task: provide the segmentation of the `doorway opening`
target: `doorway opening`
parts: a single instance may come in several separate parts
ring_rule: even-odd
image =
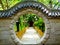
[[[45,24],[43,18],[42,18],[37,15],[32,13],[28,13],[28,14],[21,15],[18,20],[14,23],[14,30],[16,34],[16,35],[22,43],[23,44],[39,44],[42,37],[43,37],[45,30]]]

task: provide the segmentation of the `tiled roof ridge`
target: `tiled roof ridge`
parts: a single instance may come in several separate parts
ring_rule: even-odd
[[[44,13],[49,16],[54,17],[59,17],[60,15],[60,10],[57,10],[49,9],[43,4],[38,2],[32,1],[31,2],[30,1],[26,2],[22,2],[17,4],[11,8],[7,10],[3,11],[0,11],[0,18],[5,17],[9,17],[15,14],[17,14],[15,13],[24,8],[30,7],[39,9],[39,10],[43,12],[41,13]]]

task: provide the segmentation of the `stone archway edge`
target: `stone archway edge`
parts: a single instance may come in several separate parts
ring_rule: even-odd
[[[55,10],[49,9],[43,4],[38,2],[34,2],[33,0],[33,2],[29,1],[30,2],[22,2],[17,4],[11,8],[7,10],[1,11],[0,12],[0,18],[5,17],[10,17],[15,14],[20,10],[24,8],[33,7],[31,8],[40,9],[38,10],[42,11],[43,14],[44,12],[47,16],[54,17],[59,17],[60,15],[60,10]]]
[[[47,16],[44,16],[44,14],[37,10],[29,9],[27,7],[27,9],[17,13],[15,16],[11,16],[15,18],[12,18],[10,27],[9,27],[11,31],[11,39],[17,44],[21,44],[20,45],[22,44],[21,40],[19,40],[19,39],[14,32],[13,25],[14,27],[14,22],[15,22],[20,18],[18,17],[22,15],[21,14],[31,13],[29,12],[36,14],[40,17],[43,18],[45,24],[45,28],[46,30],[43,37],[41,39],[39,44],[45,44],[49,38],[50,36],[50,32],[51,28],[49,20],[45,17]],[[14,39],[15,40],[13,40],[13,39]],[[17,42],[18,42],[19,43],[17,43]]]

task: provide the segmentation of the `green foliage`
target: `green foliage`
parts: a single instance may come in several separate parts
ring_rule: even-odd
[[[36,14],[24,14],[26,15],[21,15],[19,19],[19,25],[20,29],[19,27],[20,31],[24,29],[25,27],[29,27],[29,22],[32,21],[33,21],[33,25],[35,28],[35,26],[42,30],[44,33],[45,29],[45,26],[44,22],[42,18],[37,16]],[[16,25],[14,25],[15,30],[16,32]]]
[[[58,0],[38,0],[38,2],[40,2],[47,6],[48,8],[50,8],[50,6],[52,6],[52,7],[54,9],[55,7],[58,8],[60,5],[59,3]],[[51,2],[51,5],[50,5],[50,2]],[[58,5],[58,6],[57,5]],[[57,6],[57,7],[56,6]]]
[[[44,32],[45,30],[45,25],[43,19],[41,17],[36,21],[34,22],[34,26],[36,26]]]
[[[24,1],[26,0],[0,0],[0,10],[6,10],[10,8],[16,4],[20,2]],[[60,7],[60,3],[57,1],[59,0],[35,0],[42,3],[48,7],[52,6],[53,9],[56,8]],[[50,1],[51,1],[51,5],[50,6]]]
[[[20,0],[0,0],[0,5],[1,3],[0,7],[0,11],[2,7],[2,10],[6,10],[10,8],[16,4],[22,1]]]

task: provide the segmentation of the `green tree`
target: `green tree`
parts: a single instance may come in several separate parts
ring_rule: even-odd
[[[32,0],[0,0],[0,10],[6,10],[10,8],[16,4],[23,1],[32,1]],[[54,8],[52,9],[60,7],[60,2],[57,1],[59,0],[33,0],[35,1],[37,1],[42,3],[48,7],[49,8]]]

